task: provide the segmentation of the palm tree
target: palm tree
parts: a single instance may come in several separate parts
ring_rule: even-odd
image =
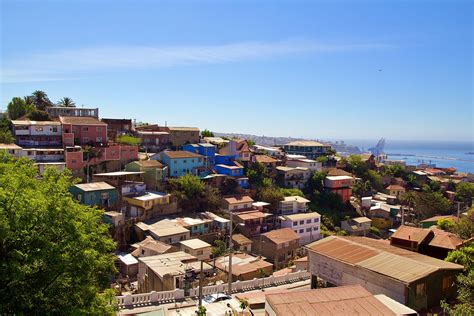
[[[71,98],[67,97],[63,97],[57,104],[58,106],[67,107],[75,107],[76,105],[74,101]]]
[[[35,90],[32,94],[32,96],[34,104],[38,110],[42,110],[44,111],[46,107],[50,107],[54,105],[53,104],[44,91],[39,90]]]

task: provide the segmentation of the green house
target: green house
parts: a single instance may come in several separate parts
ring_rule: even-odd
[[[119,197],[118,191],[116,188],[105,182],[94,182],[88,183],[79,184],[72,186],[69,190],[75,199],[76,199],[82,204],[93,206],[98,206],[104,208],[112,207],[116,205],[118,201]]]
[[[148,189],[153,190],[160,189],[164,180],[166,179],[167,169],[168,167],[164,165],[160,162],[156,160],[144,160],[140,161],[135,161],[128,163],[125,167],[126,171],[140,172],[144,172],[144,181]]]

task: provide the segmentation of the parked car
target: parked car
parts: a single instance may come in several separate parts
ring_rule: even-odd
[[[203,298],[203,305],[207,305],[213,303],[232,299],[232,297],[224,293],[218,293],[214,294],[208,295]]]

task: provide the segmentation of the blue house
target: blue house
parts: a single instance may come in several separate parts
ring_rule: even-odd
[[[204,160],[204,156],[188,151],[164,151],[151,157],[152,160],[159,160],[167,165],[168,165],[169,175],[171,177],[179,177],[185,175],[189,173],[195,175],[199,175],[205,171]]]
[[[236,178],[235,179],[238,183],[240,187],[244,188],[248,188],[248,178],[244,176],[244,170],[243,166],[238,163],[234,161],[231,165],[220,164],[214,165],[214,169],[217,173],[222,174],[229,176]]]
[[[204,156],[204,166],[212,168],[215,164],[216,146],[212,144],[206,143],[200,143],[198,144],[189,144],[183,145],[183,150],[186,151],[192,152]]]
[[[119,197],[118,190],[114,187],[105,182],[94,182],[90,183],[77,184],[69,188],[69,190],[73,197],[77,200],[82,204],[93,206],[97,206],[105,208],[111,207],[117,204]]]
[[[217,154],[215,157],[215,164],[217,165],[219,164],[224,165],[228,165],[232,166],[237,157],[236,155],[228,154],[229,155],[221,154]]]

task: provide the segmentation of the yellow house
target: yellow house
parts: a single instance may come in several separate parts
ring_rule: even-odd
[[[131,205],[139,207],[145,210],[151,210],[154,206],[159,205],[169,204],[171,195],[167,193],[156,192],[152,192],[148,191],[141,195],[135,196],[124,196],[122,199]]]

